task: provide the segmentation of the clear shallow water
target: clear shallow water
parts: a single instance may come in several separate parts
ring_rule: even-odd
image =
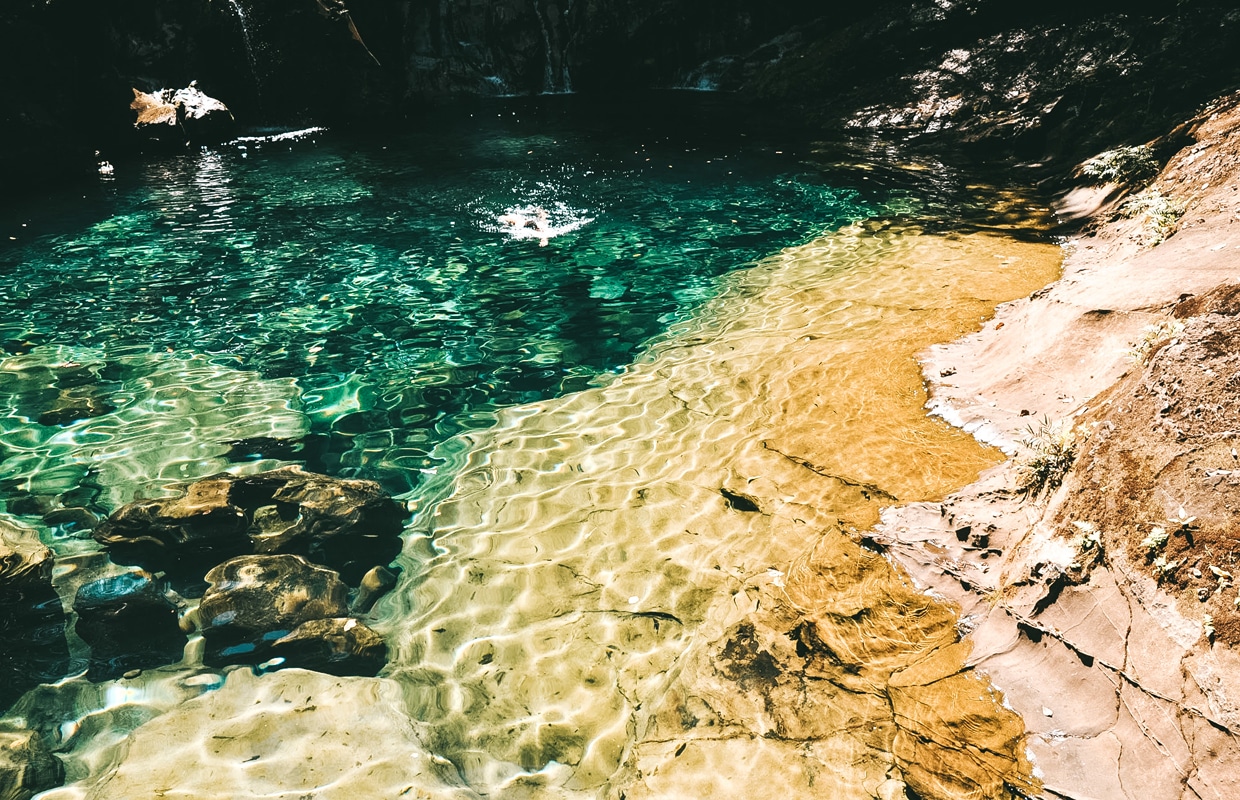
[[[200,357],[222,369],[252,371],[257,379],[297,382],[289,404],[307,419],[295,457],[315,470],[380,479],[394,493],[415,487],[434,444],[459,430],[489,425],[495,408],[571,392],[628,363],[643,342],[693,311],[723,272],[874,211],[875,205],[837,177],[805,166],[788,144],[719,124],[723,110],[708,99],[670,95],[658,99],[666,108],[583,107],[571,98],[505,102],[436,111],[409,124],[410,132],[375,136],[322,132],[300,141],[252,141],[125,165],[88,196],[9,212],[0,229],[17,235],[0,254],[0,339],[12,353],[74,347],[84,351],[45,359],[94,363],[100,403],[115,388],[115,358],[166,360]],[[7,428],[24,427],[45,410],[53,386],[16,383],[3,388],[11,407]],[[553,237],[500,222],[507,211],[546,209]],[[17,481],[33,462],[0,465],[0,480]],[[242,459],[268,456],[259,445]]]
[[[451,109],[417,123],[424,133],[367,137],[327,132],[300,142],[249,143],[126,167],[84,202],[51,206],[2,221],[18,237],[0,257],[6,284],[0,337],[11,354],[0,367],[0,489],[11,512],[108,511],[127,499],[230,466],[257,470],[289,459],[337,474],[372,476],[419,501],[400,584],[374,614],[391,647],[390,679],[349,684],[377,698],[401,735],[400,770],[340,796],[400,794],[415,751],[470,796],[598,796],[626,782],[625,769],[648,762],[677,787],[652,796],[711,796],[702,782],[727,769],[675,767],[687,745],[726,766],[733,743],[748,749],[766,723],[752,722],[744,692],[710,672],[740,624],[765,626],[787,648],[789,605],[824,630],[834,611],[817,609],[793,569],[808,547],[848,548],[834,525],[867,526],[883,502],[936,496],[965,481],[993,458],[967,436],[925,416],[916,350],[967,331],[999,301],[1028,292],[1048,279],[1054,255],[1004,238],[943,236],[933,224],[848,223],[926,207],[918,193],[861,191],[863,172],[813,168],[777,137],[695,117],[681,97],[666,109],[573,109],[574,98]],[[200,796],[235,797],[226,780],[252,788],[251,745],[274,746],[261,760],[281,787],[317,778],[299,768],[309,753],[324,764],[333,757],[321,736],[351,729],[358,695],[340,683],[317,685],[302,740],[238,735],[247,752],[224,765],[200,757],[220,739],[189,697],[250,709],[274,688],[311,680],[288,670],[252,682],[245,668],[224,677],[197,664],[191,644],[184,664],[98,685],[78,678],[28,697],[21,707],[65,752],[71,780],[100,776],[117,753],[108,746],[163,711],[167,728],[142,726],[156,769],[136,760],[128,775],[145,787],[155,771]],[[844,618],[837,652],[878,643],[909,665],[956,634],[948,613],[935,637],[907,637],[899,579],[880,557],[827,589],[828,600],[865,584],[864,606],[892,624],[859,630]],[[101,569],[76,521],[53,525],[62,588]],[[708,701],[738,739],[699,739],[675,704],[677,697]],[[917,759],[892,755],[893,723],[876,716],[867,758],[884,774]],[[824,729],[772,752],[771,775],[840,731]],[[541,208],[558,236],[512,230],[500,217]],[[814,756],[837,777],[856,766],[847,742]],[[875,790],[868,769],[835,781],[841,798]],[[380,731],[365,755],[368,765],[393,755]],[[738,512],[722,490],[751,499],[764,514]],[[860,659],[878,687],[894,668]],[[856,703],[890,709],[884,695],[866,689]],[[986,697],[979,714],[1003,714]],[[133,796],[114,787],[89,796]],[[655,348],[628,367],[652,336]]]

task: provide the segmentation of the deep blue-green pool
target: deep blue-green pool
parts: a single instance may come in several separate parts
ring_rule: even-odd
[[[57,496],[54,506],[84,505],[73,492],[105,482],[85,445],[104,445],[97,458],[112,461],[152,442],[121,445],[126,431],[145,426],[191,451],[139,469],[166,479],[196,476],[226,460],[285,459],[328,473],[379,479],[392,493],[416,487],[435,443],[465,428],[487,425],[495,408],[572,391],[629,362],[641,345],[709,296],[719,274],[870,213],[884,200],[806,162],[807,148],[793,135],[744,117],[714,96],[674,92],[619,105],[568,97],[489,101],[431,109],[397,129],[370,132],[321,130],[290,138],[266,132],[227,145],[125,162],[95,187],[8,206],[1,220],[0,342],[12,357],[0,377],[0,446],[9,457],[0,466],[0,494]],[[166,397],[170,386],[196,385],[205,398],[218,377],[186,381],[174,376],[204,370],[243,373],[261,386],[265,405],[302,420],[259,430],[160,418],[188,413]],[[541,208],[551,235],[502,221],[506,212],[536,216]],[[104,489],[86,493],[100,514],[133,493]]]

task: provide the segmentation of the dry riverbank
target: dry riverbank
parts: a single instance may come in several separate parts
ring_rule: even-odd
[[[1174,155],[1142,197],[1164,201],[1172,216],[1120,213],[1122,202],[1081,190],[1063,201],[1064,213],[1092,215],[1087,229],[1071,242],[1062,279],[1026,299],[1003,306],[981,332],[922,354],[932,389],[931,408],[1018,456],[942,503],[923,503],[888,509],[876,535],[923,585],[960,603],[974,649],[969,662],[988,674],[1024,719],[1047,799],[1236,797],[1240,775],[1240,701],[1233,688],[1240,675],[1237,653],[1236,534],[1240,511],[1240,403],[1236,402],[1240,355],[1235,282],[1240,276],[1240,97],[1231,95],[1176,132],[1192,142]],[[1076,456],[1060,488],[1024,499],[1015,492],[1036,453],[1020,443],[1044,422]]]

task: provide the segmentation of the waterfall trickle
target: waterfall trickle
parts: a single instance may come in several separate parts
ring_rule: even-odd
[[[256,95],[261,96],[261,81],[258,70],[249,19],[245,9],[240,0],[227,0],[233,10],[239,22],[248,61],[254,81]]]
[[[564,45],[556,47],[560,42],[560,30],[555,27],[555,22],[541,5],[535,3],[535,13],[539,22],[544,44],[544,55],[545,61],[543,94],[572,93],[572,88]]]

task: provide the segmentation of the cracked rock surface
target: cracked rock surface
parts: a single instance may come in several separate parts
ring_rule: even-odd
[[[1240,797],[1240,708],[1234,687],[1240,677],[1234,575],[1240,483],[1234,448],[1240,425],[1235,398],[1240,342],[1234,250],[1240,246],[1240,187],[1234,168],[1240,148],[1240,97],[1224,98],[1183,128],[1193,141],[1173,158],[1153,184],[1185,209],[1174,235],[1153,247],[1138,218],[1100,216],[1072,248],[1063,279],[1032,297],[1003,307],[983,332],[924,355],[937,409],[1018,454],[1017,462],[1033,455],[1019,443],[1028,416],[1073,427],[1077,458],[1057,491],[1023,500],[1015,490],[1020,472],[1013,462],[990,471],[980,481],[942,503],[919,503],[887,510],[875,536],[922,584],[958,601],[974,648],[968,662],[988,674],[1029,727],[1029,748],[1044,784],[1042,797],[1075,800],[1177,800]]]

